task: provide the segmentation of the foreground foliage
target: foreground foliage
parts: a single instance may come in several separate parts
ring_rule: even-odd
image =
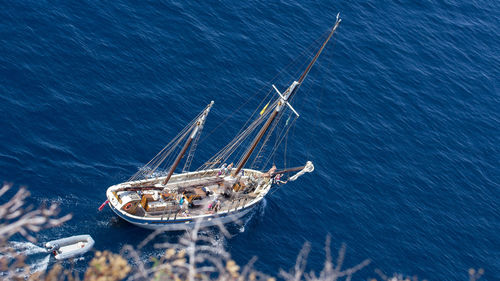
[[[253,265],[258,258],[252,258],[247,265],[241,267],[234,261],[226,250],[216,242],[214,238],[208,235],[201,234],[199,224],[182,236],[177,243],[156,243],[153,247],[164,250],[164,254],[146,263],[140,259],[140,250],[147,244],[152,242],[163,231],[159,230],[151,233],[136,249],[128,245],[124,246],[120,254],[115,254],[108,251],[96,251],[83,276],[68,269],[57,263],[47,271],[31,272],[29,267],[25,262],[26,257],[9,247],[7,243],[11,237],[18,234],[35,243],[36,241],[32,234],[46,228],[56,227],[72,218],[70,214],[60,217],[57,205],[53,204],[48,207],[44,205],[35,210],[32,206],[25,206],[29,192],[24,188],[20,188],[7,202],[0,205],[0,280],[18,280],[75,281],[79,280],[90,281],[148,280],[173,280],[177,281],[186,280],[190,281],[207,280],[235,280],[239,281],[248,280],[262,280],[275,281],[276,279],[254,269]],[[287,271],[281,269],[279,273],[280,278],[287,281],[323,281],[352,280],[353,274],[366,267],[371,261],[367,259],[350,268],[342,269],[346,252],[346,246],[342,244],[334,263],[331,254],[330,237],[327,237],[325,245],[325,261],[323,269],[317,275],[313,272],[306,272],[307,257],[310,251],[310,244],[306,242],[297,258],[294,267]],[[398,273],[388,277],[379,270],[374,270],[380,278],[370,280],[402,281],[419,280],[415,277],[407,277]],[[476,270],[469,269],[469,281],[478,280],[484,273],[483,269]],[[6,183],[0,190],[0,198],[11,189],[12,185]],[[229,237],[230,235],[223,225],[219,225],[220,233]]]

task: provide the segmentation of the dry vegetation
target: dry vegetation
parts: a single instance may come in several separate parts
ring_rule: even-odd
[[[0,206],[0,278],[11,280],[24,280],[30,273],[30,268],[24,262],[26,257],[17,253],[8,246],[7,242],[13,235],[21,235],[28,240],[36,243],[36,239],[30,234],[46,228],[56,227],[71,219],[72,215],[66,215],[62,217],[57,217],[59,213],[57,205],[53,204],[49,206],[42,205],[36,209],[32,206],[26,206],[26,199],[30,194],[25,187],[20,187],[12,197]],[[0,199],[12,188],[12,184],[4,184],[0,191]]]
[[[141,248],[152,241],[162,231],[156,231],[152,233],[136,248],[125,246],[119,255],[106,251],[96,251],[83,276],[56,263],[46,272],[30,272],[30,267],[25,264],[25,257],[17,253],[8,246],[7,242],[13,235],[21,235],[30,241],[37,242],[31,234],[46,228],[55,227],[71,219],[71,215],[59,216],[57,205],[42,206],[35,210],[32,206],[25,206],[29,193],[26,189],[21,187],[12,197],[0,206],[0,280],[75,280],[98,281],[139,280],[186,280],[190,281],[207,280],[266,280],[273,281],[277,278],[261,273],[253,268],[256,258],[252,258],[247,265],[240,267],[222,246],[217,246],[213,237],[200,234],[200,229],[198,225],[183,235],[177,243],[155,243],[154,248],[164,249],[164,254],[145,263],[139,258]],[[342,245],[334,262],[331,255],[330,240],[328,236],[325,245],[325,261],[323,269],[317,274],[313,272],[306,272],[307,259],[310,249],[310,245],[306,243],[299,254],[294,267],[288,271],[280,270],[278,278],[288,281],[297,281],[301,280],[312,281],[321,281],[351,280],[354,274],[368,265],[371,260],[365,260],[351,268],[342,269],[346,250],[346,246]],[[388,277],[379,270],[375,270],[380,278],[370,280],[385,280],[390,281],[419,280],[415,277],[408,277],[398,274]],[[473,281],[478,280],[485,271],[481,269],[477,270],[469,269],[469,279]],[[6,184],[0,190],[0,198],[11,189],[12,185]],[[220,233],[230,236],[226,229],[220,224]]]

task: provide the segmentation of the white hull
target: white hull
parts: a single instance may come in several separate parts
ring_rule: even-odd
[[[146,221],[141,222],[136,220],[131,220],[122,214],[118,211],[116,209],[112,208],[114,212],[126,221],[136,226],[152,230],[161,229],[165,231],[183,231],[191,229],[195,226],[196,222],[196,218],[192,220],[188,221],[184,221],[184,219],[177,221],[172,220],[161,223],[153,223]],[[199,227],[203,228],[208,227],[215,226],[219,224],[225,224],[233,222],[237,222],[241,218],[250,212],[253,208],[253,206],[242,211],[233,212],[230,214],[223,217],[219,217],[214,215],[206,218],[198,218],[200,220]]]
[[[121,218],[130,223],[143,228],[150,229],[162,229],[166,231],[181,231],[193,228],[198,221],[201,227],[207,227],[235,222],[250,212],[264,197],[268,192],[271,187],[271,180],[264,180],[252,198],[235,202],[227,205],[220,210],[214,213],[204,212],[196,214],[185,215],[178,212],[173,213],[165,212],[159,215],[135,215],[128,212],[123,208],[127,203],[118,201],[116,195],[116,191],[125,186],[131,186],[131,184],[157,184],[162,181],[162,177],[154,179],[123,183],[108,188],[107,195],[111,209]],[[180,184],[188,182],[190,183],[195,182],[196,184],[203,183],[204,179],[197,177],[203,173],[217,173],[216,169],[208,171],[203,171],[174,175],[168,185],[176,187]],[[245,174],[261,174],[261,172],[249,169],[245,169]],[[213,180],[213,176],[208,178]]]

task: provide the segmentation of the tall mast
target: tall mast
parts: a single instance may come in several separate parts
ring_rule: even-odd
[[[300,77],[298,81],[294,81],[285,92],[283,95],[273,86],[278,93],[280,97],[278,103],[274,109],[274,111],[261,129],[258,134],[254,139],[250,148],[239,163],[233,175],[237,175],[241,170],[248,160],[262,138],[267,131],[269,127],[276,117],[284,105],[288,106],[298,115],[288,102],[288,101],[297,91],[299,87],[310,71],[312,67],[315,63],[321,53],[341,22],[341,19],[339,18],[339,14],[337,14],[336,22],[330,33],[314,57]]]
[[[263,127],[261,129],[256,137],[252,143],[252,145],[238,165],[236,170],[233,175],[237,175],[248,160],[248,159],[265,133],[270,125],[277,115],[279,111],[280,110],[275,110],[280,107],[278,105]]]
[[[204,111],[202,115],[197,121],[188,139],[185,143],[181,151],[175,160],[166,178],[163,182],[163,185],[166,185],[180,162],[188,148],[191,143],[196,136],[196,135],[199,131],[200,127],[202,127],[211,108],[214,102],[215,101],[211,101],[211,102]]]
[[[298,83],[301,84],[306,77],[309,72],[323,50],[330,39],[333,35],[337,28],[341,22],[341,20],[339,17],[339,12],[337,15],[335,24],[330,33],[313,59],[309,64],[306,69],[302,74],[299,79]]]

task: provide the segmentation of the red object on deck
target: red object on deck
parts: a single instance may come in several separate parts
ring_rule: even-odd
[[[99,211],[103,211],[102,210],[106,205],[107,204],[109,203],[109,200],[106,200],[98,209]]]

